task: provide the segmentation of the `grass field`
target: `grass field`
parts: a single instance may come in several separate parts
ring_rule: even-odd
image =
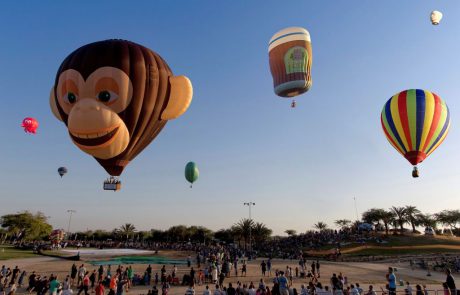
[[[341,246],[341,253],[347,256],[377,256],[381,255],[388,256],[409,255],[428,254],[455,253],[460,253],[460,238],[445,236],[429,236],[408,234],[403,236],[390,236],[383,239],[387,242],[385,243],[367,242],[363,244],[359,243],[353,243]],[[316,251],[306,251],[311,255],[326,255],[332,253],[335,247],[332,245],[328,245]]]
[[[25,258],[33,257],[37,256],[34,254],[32,250],[22,250],[16,249],[13,247],[9,245],[0,245],[0,260],[6,260],[10,259]]]

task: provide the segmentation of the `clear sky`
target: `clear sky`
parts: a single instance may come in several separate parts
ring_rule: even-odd
[[[55,228],[67,228],[67,209],[78,210],[72,221],[72,230],[112,229],[126,222],[133,223],[138,229],[165,228],[175,224],[203,225],[215,230],[229,226],[249,214],[244,201],[254,201],[253,218],[268,225],[278,235],[291,228],[301,232],[311,228],[316,221],[323,221],[332,226],[334,220],[342,218],[355,219],[354,196],[359,212],[372,207],[415,205],[423,211],[433,213],[445,209],[459,209],[460,171],[460,134],[458,129],[460,102],[460,1],[274,1],[210,1],[59,1],[5,1],[0,3],[0,158],[0,215],[23,210],[44,211]],[[93,158],[85,154],[72,144],[63,124],[55,119],[49,110],[48,99],[58,66],[67,55],[84,44],[110,38],[127,39],[144,45],[159,53],[169,64],[174,73],[189,76],[194,86],[193,102],[185,115],[169,123],[151,145],[131,163],[122,175],[123,189],[117,193],[102,191],[102,182],[108,176]],[[445,142],[420,166],[421,178],[412,179],[411,166],[387,142],[380,125],[380,112],[383,105],[393,94],[408,88],[423,88],[439,94],[450,106],[452,126]],[[268,64],[267,42],[275,32],[288,26],[302,26],[310,31],[313,49],[312,88],[308,93],[299,97],[296,109],[290,109],[290,101],[275,96]],[[184,165],[192,159],[199,165],[201,176],[191,190],[183,177]],[[34,116],[41,122],[37,135],[24,134],[19,125],[25,116]],[[432,26],[429,20],[430,12],[435,9],[443,11],[444,17],[439,27]],[[61,180],[56,171],[59,166],[66,166],[70,172]]]

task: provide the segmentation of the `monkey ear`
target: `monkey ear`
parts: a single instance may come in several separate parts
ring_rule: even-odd
[[[50,99],[49,101],[51,110],[53,114],[58,120],[63,121],[60,114],[56,104],[55,94],[54,91],[54,87],[52,87],[50,93]]]
[[[177,118],[183,114],[188,108],[192,100],[193,92],[193,88],[191,82],[187,77],[183,76],[172,76],[168,78],[171,85],[171,89],[168,104],[166,108],[161,115],[161,119],[168,120]]]

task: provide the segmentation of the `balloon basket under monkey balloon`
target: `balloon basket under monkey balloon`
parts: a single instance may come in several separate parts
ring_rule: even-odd
[[[115,191],[113,192],[120,190],[121,188],[121,181],[116,177],[111,176],[111,177],[104,181],[103,188],[104,190]]]

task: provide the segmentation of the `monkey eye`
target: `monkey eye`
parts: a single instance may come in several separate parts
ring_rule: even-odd
[[[65,102],[69,103],[70,104],[74,104],[77,100],[77,95],[72,92],[69,92],[65,93],[63,97]]]
[[[119,96],[115,93],[111,91],[105,90],[98,92],[98,98],[101,102],[105,102],[106,103],[111,102],[117,99],[118,97]]]

